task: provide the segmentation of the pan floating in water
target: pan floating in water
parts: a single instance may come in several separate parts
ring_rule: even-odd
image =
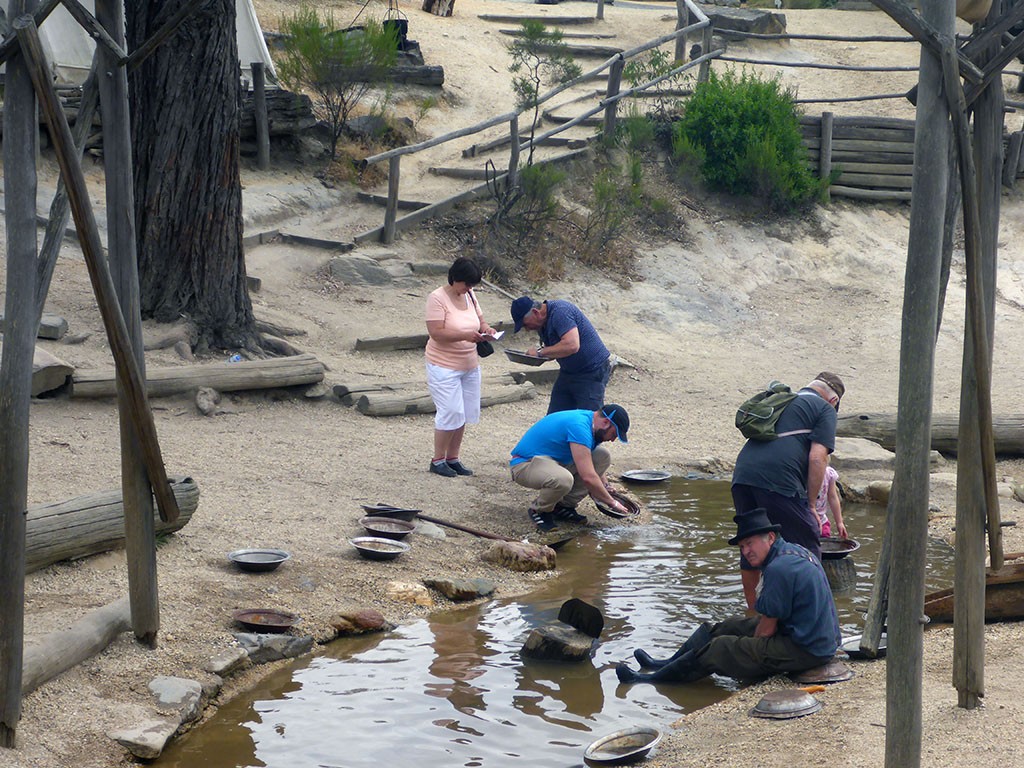
[[[766,693],[750,712],[751,717],[775,719],[787,719],[801,717],[819,711],[822,707],[822,703],[811,694],[798,688],[771,691]]]
[[[621,473],[620,477],[623,481],[628,482],[642,484],[646,484],[662,482],[670,478],[671,474],[665,471],[664,470],[631,470]]]

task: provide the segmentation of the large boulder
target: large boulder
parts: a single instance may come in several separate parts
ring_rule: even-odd
[[[715,6],[702,6],[704,11],[713,24],[715,32],[723,35],[726,39],[737,40],[746,38],[729,33],[738,32],[761,34],[781,34],[786,32],[786,18],[784,14],[758,9],[734,8]]]
[[[515,571],[528,572],[554,569],[556,564],[556,556],[554,550],[544,545],[515,541],[495,541],[481,556],[484,561],[503,566]]]
[[[589,657],[594,642],[593,638],[567,625],[549,625],[532,630],[520,651],[522,656],[536,659],[577,662]]]

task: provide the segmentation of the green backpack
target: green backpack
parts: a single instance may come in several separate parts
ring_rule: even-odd
[[[741,404],[736,412],[735,424],[745,438],[760,441],[771,441],[779,437],[811,433],[810,429],[796,430],[783,433],[776,433],[776,425],[784,410],[798,395],[787,386],[778,381],[772,381],[764,391],[758,393]]]

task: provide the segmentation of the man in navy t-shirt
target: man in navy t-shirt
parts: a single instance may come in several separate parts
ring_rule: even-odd
[[[620,682],[692,682],[713,673],[746,680],[784,673],[796,673],[824,665],[832,659],[841,640],[836,610],[829,583],[819,560],[801,546],[789,543],[779,536],[779,525],[770,523],[766,509],[756,509],[734,516],[738,534],[728,541],[730,545],[738,545],[744,558],[763,576],[763,587],[756,603],[757,615],[733,617],[717,623],[704,622],[671,658],[656,660],[640,648],[633,653],[643,667],[655,670],[649,673],[636,673],[622,662],[615,669]]]
[[[736,512],[741,513],[756,508],[765,508],[772,523],[780,525],[782,537],[789,542],[801,545],[820,560],[820,523],[813,506],[823,483],[829,454],[834,451],[837,411],[846,388],[839,376],[829,372],[821,372],[814,378],[784,410],[776,425],[777,438],[769,441],[749,439],[738,454],[732,478],[732,494]],[[741,556],[741,577],[748,608],[753,608],[758,572]]]
[[[547,413],[575,409],[598,410],[604,402],[605,389],[611,372],[610,354],[591,322],[575,304],[564,300],[550,300],[539,303],[526,295],[512,301],[511,310],[515,333],[524,328],[537,331],[540,339],[538,347],[527,350],[527,354],[556,359],[560,367],[560,373],[553,387]]]

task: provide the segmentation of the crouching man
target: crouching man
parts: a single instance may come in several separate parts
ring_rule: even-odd
[[[640,649],[633,653],[641,665],[654,671],[639,674],[621,662],[615,669],[620,682],[692,682],[713,673],[745,680],[762,678],[782,673],[797,673],[826,664],[832,659],[841,641],[836,610],[827,578],[818,559],[801,546],[787,542],[779,536],[780,525],[770,523],[765,509],[757,508],[733,517],[738,527],[737,535],[728,541],[730,545],[738,545],[743,556],[762,573],[762,589],[755,606],[758,615],[733,617],[716,624],[703,623],[672,657],[659,661]]]

